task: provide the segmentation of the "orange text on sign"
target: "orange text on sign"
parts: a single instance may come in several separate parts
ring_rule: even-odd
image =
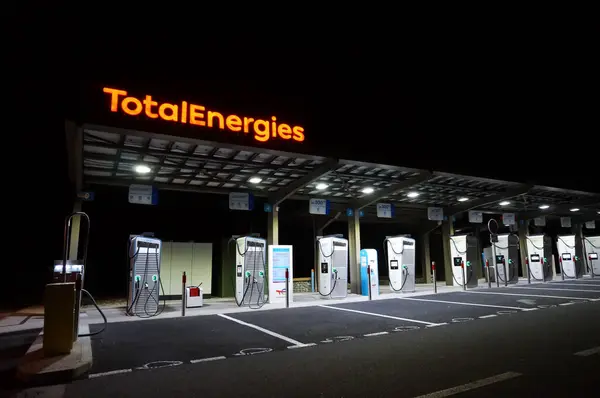
[[[219,112],[208,110],[204,106],[193,104],[183,101],[177,104],[167,103],[160,103],[147,94],[142,100],[128,95],[127,91],[105,87],[102,91],[110,95],[110,112],[122,112],[131,116],[137,116],[143,114],[149,118],[213,128],[235,132],[243,132],[247,134],[253,134],[254,139],[261,142],[265,142],[272,138],[277,138],[285,140],[293,140],[299,142],[303,142],[305,138],[303,128],[299,126],[293,126],[283,123],[277,123],[276,117],[272,115],[271,120],[256,119],[249,117],[242,117],[235,115],[225,115]]]

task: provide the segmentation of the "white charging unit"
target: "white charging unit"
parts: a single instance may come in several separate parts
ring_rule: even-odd
[[[599,260],[600,252],[600,236],[595,236],[591,237],[584,237],[585,245],[586,255],[588,266],[593,273],[594,277],[600,277],[600,258]]]
[[[552,241],[550,236],[542,235],[531,235],[526,238],[527,242],[528,264],[531,280],[540,282],[553,280],[554,274],[552,268]]]
[[[149,316],[158,312],[159,308],[160,282],[160,275],[161,253],[162,244],[161,240],[152,237],[140,236],[131,236],[130,240],[129,255],[129,284],[127,306],[127,312],[131,315],[139,314]]]
[[[235,294],[237,305],[260,305],[264,304],[265,289],[264,291],[266,267],[266,240],[258,237],[248,236],[244,236],[235,239],[236,253],[236,285]]]
[[[289,303],[293,302],[293,247],[290,245],[268,245],[268,269],[269,291],[268,299],[269,303],[286,303],[286,295],[289,295]],[[286,284],[289,280],[289,290]]]
[[[369,275],[370,273],[371,298],[379,297],[380,292],[379,289],[378,264],[377,250],[373,249],[362,249],[360,252],[361,276],[361,293],[364,297],[369,295]]]
[[[496,267],[496,272],[500,283],[517,284],[519,277],[518,271],[519,239],[515,234],[504,234],[502,235],[498,235],[498,241],[495,245],[496,251],[496,257],[494,262]]]
[[[582,278],[583,274],[583,271],[579,265],[579,263],[576,252],[576,239],[575,235],[568,235],[564,236],[557,236],[557,247],[560,266],[563,278],[572,279]]]
[[[317,239],[318,265],[319,283],[318,290],[321,297],[328,298],[343,298],[347,297],[348,269],[348,241],[342,237],[334,236],[325,236]]]
[[[477,237],[469,235],[458,235],[450,237],[450,246],[452,261],[453,285],[456,286],[461,286],[465,285],[470,288],[474,288],[478,286],[478,280],[474,266],[478,261],[477,256],[479,256],[478,249],[478,242]],[[464,276],[466,283],[463,279],[463,266],[464,268]]]
[[[391,291],[397,293],[415,292],[415,256],[416,244],[414,239],[402,236],[388,237],[385,240],[387,259],[389,282]]]

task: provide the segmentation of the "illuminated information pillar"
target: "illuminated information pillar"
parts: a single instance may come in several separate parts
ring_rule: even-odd
[[[286,303],[286,294],[289,294],[289,303],[293,302],[293,246],[289,245],[268,245],[268,259],[269,299],[269,303]],[[289,293],[286,284],[286,271],[288,272],[289,284]]]

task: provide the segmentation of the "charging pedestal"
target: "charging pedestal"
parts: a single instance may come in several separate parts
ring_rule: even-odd
[[[497,268],[496,273],[499,279],[500,283],[509,284],[516,284],[519,278],[518,271],[518,258],[519,238],[512,234],[505,234],[503,235],[498,235],[498,241],[495,245],[496,253],[495,252],[496,260],[496,264]]]
[[[379,297],[380,293],[379,288],[378,265],[377,251],[374,249],[362,249],[360,252],[361,274],[361,294],[364,296],[369,296],[369,282],[370,284],[370,288],[371,298]]]
[[[576,242],[575,235],[570,235],[566,236],[557,236],[557,248],[561,269],[562,279],[577,279],[583,277],[583,267],[581,267],[581,260],[583,259],[578,258],[576,251]]]
[[[277,303],[286,303],[293,302],[293,245],[268,245],[268,271],[269,289],[268,302],[272,304]]]
[[[72,351],[73,344],[76,339],[76,332],[77,328],[74,329],[76,304],[75,295],[75,283],[71,282],[65,283],[54,283],[46,285],[44,296],[44,322],[43,345],[43,352],[45,357],[68,354]]]
[[[535,281],[542,282],[552,281],[553,277],[551,262],[552,254],[552,246],[551,237],[544,235],[534,235],[530,236],[527,236],[528,270],[530,278]]]
[[[588,237],[584,238],[585,246],[585,254],[588,261],[588,271],[591,277],[600,277],[600,262],[599,258],[600,252],[600,236],[595,236],[593,237]]]
[[[318,287],[321,298],[343,298],[347,297],[348,289],[348,241],[342,237],[334,236],[326,236],[317,239],[318,262],[319,276],[319,283]]]
[[[392,292],[415,292],[415,253],[416,249],[415,240],[402,236],[396,237],[387,237],[385,241],[387,250],[388,273],[389,277],[390,288]]]
[[[479,257],[478,248],[478,242],[477,237],[466,235],[458,235],[450,237],[450,244],[451,254],[453,261],[452,274],[453,272],[453,285],[471,288],[476,288],[478,285],[478,279],[475,271],[472,265],[475,264]]]

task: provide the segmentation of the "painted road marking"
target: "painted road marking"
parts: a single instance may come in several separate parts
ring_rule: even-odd
[[[439,391],[419,396],[414,398],[438,398],[445,397],[476,389],[499,382],[507,380],[521,376],[521,373],[511,372],[508,372],[500,374],[488,378],[482,379],[469,383]]]
[[[204,358],[200,359],[190,360],[190,363],[194,364],[197,363],[214,361],[226,359],[226,357],[224,356],[215,356],[217,357],[212,357]]]
[[[367,315],[380,317],[384,318],[404,321],[423,324],[427,325],[431,325],[438,326],[443,324],[441,324],[417,320],[386,315],[382,314],[363,311],[357,310],[338,307],[332,307],[325,305],[319,305],[320,307],[332,309],[336,310],[352,312]]]
[[[485,304],[471,303],[459,302],[439,300],[426,299],[412,298],[404,297],[402,298],[397,298],[400,300],[406,300],[421,301],[441,303],[450,304],[462,305],[471,306],[488,307],[493,308],[500,308],[514,310],[518,310],[527,311],[531,309],[517,307],[507,306],[493,305]]]
[[[378,332],[366,334],[362,335],[365,337],[370,337],[384,335],[388,334],[388,332],[384,331],[382,332]]]
[[[316,343],[306,343],[308,344],[298,345],[289,346],[286,348],[291,349],[295,349],[309,347],[316,346]]]
[[[120,369],[106,372],[91,374],[89,374],[88,378],[93,378],[111,375],[126,373],[132,372],[132,369],[130,368],[128,369]]]
[[[221,317],[240,324],[260,331],[264,333],[280,339],[285,341],[294,345],[301,346],[305,344],[290,338],[269,330],[253,324],[248,323],[226,315],[224,314],[216,314]]]
[[[596,354],[600,354],[600,347],[597,347],[593,348],[581,351],[574,354],[574,355],[581,356],[588,356]]]
[[[485,294],[502,295],[517,296],[538,297],[545,298],[566,299],[579,300],[596,301],[595,299],[575,297],[544,295],[529,294],[515,293],[498,292],[476,291],[467,291],[468,293],[473,294]],[[527,309],[530,310],[532,309]]]
[[[597,290],[581,289],[573,289],[567,288],[569,289],[554,288],[542,287],[538,288],[523,286],[512,286],[511,288],[525,289],[534,290],[542,290],[563,291],[584,292],[596,293],[600,293],[600,290],[596,289]]]
[[[576,304],[573,302],[567,302],[565,303],[561,303],[558,305],[562,306],[566,306]]]
[[[498,316],[495,314],[491,314],[489,315],[480,316],[479,318],[482,319],[490,318]]]
[[[567,283],[557,282],[556,284],[568,286],[580,286],[578,287],[587,286],[595,286],[600,287],[600,284],[584,283]]]

